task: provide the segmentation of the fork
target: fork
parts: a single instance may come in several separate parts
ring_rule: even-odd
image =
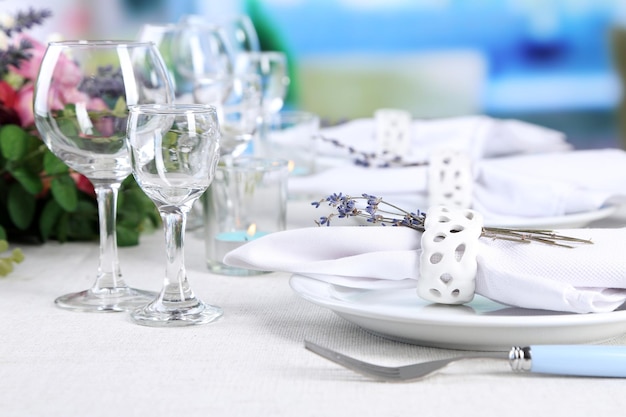
[[[567,375],[605,377],[626,377],[626,346],[578,345],[537,345],[525,347],[512,347],[509,352],[485,352],[478,354],[471,354],[444,359],[394,367],[382,366],[362,361],[321,346],[305,339],[305,348],[327,359],[366,376],[385,381],[403,381],[418,380],[424,378],[454,362],[469,359],[493,359],[508,360],[513,371]]]

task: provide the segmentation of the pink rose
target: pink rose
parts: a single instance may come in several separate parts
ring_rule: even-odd
[[[57,63],[53,76],[56,82],[60,84],[65,87],[77,87],[81,81],[83,77],[83,75],[79,67],[72,61],[65,56],[61,54]]]
[[[32,44],[32,48],[27,51],[33,56],[28,60],[20,61],[20,68],[11,67],[12,71],[29,80],[35,80],[38,74],[41,63],[47,47],[33,38],[22,33],[18,38],[18,42],[22,39],[28,40]],[[60,55],[53,76],[56,82],[65,87],[76,87],[82,79],[82,73],[79,67],[70,59],[64,55]]]
[[[64,104],[68,104],[85,103],[86,106],[90,99],[86,93],[82,92],[75,88],[66,87],[62,86],[58,86],[55,92],[58,94],[59,101]]]
[[[28,40],[33,46],[33,47],[27,51],[33,56],[30,59],[21,61],[19,68],[11,66],[11,71],[16,73],[29,80],[35,80],[38,74],[41,63],[46,50],[46,46],[37,41],[33,38],[22,33],[17,39],[18,43],[22,39]]]
[[[98,111],[104,111],[109,110],[109,109],[106,103],[101,99],[96,97],[90,99],[87,105],[87,109],[89,110]]]
[[[17,93],[16,102],[14,107],[16,111],[19,116],[22,127],[30,126],[34,124],[33,101],[33,85],[30,83],[20,89]]]

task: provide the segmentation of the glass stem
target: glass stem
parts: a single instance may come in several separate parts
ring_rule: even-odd
[[[173,303],[177,304],[190,301],[195,302],[196,298],[189,285],[186,273],[184,257],[184,241],[187,212],[179,207],[167,206],[163,206],[158,209],[164,225],[165,234],[166,254],[166,271],[163,288],[160,298],[167,308],[168,303]]]
[[[109,289],[127,287],[122,277],[118,261],[116,227],[117,202],[120,183],[95,183],[94,186],[97,197],[99,218],[100,238],[100,251],[98,273],[96,281],[91,290],[95,292]]]

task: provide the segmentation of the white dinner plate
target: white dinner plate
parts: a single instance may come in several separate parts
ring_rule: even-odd
[[[505,217],[489,219],[485,219],[485,225],[489,227],[516,228],[551,229],[558,229],[579,228],[584,227],[591,223],[608,217],[615,213],[618,208],[617,206],[607,206],[594,211],[578,213],[568,214],[560,216],[544,217]]]
[[[331,310],[341,317],[372,333],[388,338],[408,343],[445,348],[471,350],[501,350],[516,346],[525,346],[537,344],[578,344],[604,341],[620,335],[626,332],[626,307],[607,313],[580,314],[513,308],[476,296],[470,304],[455,306],[431,304],[417,297],[414,289],[363,290],[335,285],[300,275],[292,275],[290,282],[292,289],[303,298],[313,303]]]

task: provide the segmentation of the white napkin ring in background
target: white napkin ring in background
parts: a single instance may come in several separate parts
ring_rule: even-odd
[[[396,156],[402,156],[407,154],[410,150],[410,138],[412,117],[410,112],[404,110],[392,109],[380,109],[374,112],[376,131],[376,140],[378,149],[378,153]]]
[[[421,238],[421,244],[422,252],[420,256],[419,275],[417,282],[417,293],[419,297],[428,301],[445,304],[463,304],[472,300],[475,292],[475,279],[477,271],[477,262],[478,240],[481,236],[483,225],[483,216],[478,212],[468,209],[461,209],[443,206],[430,207],[426,214],[425,230]]]
[[[470,208],[472,204],[472,187],[473,183],[472,172],[472,165],[469,156],[464,152],[447,149],[442,149],[432,152],[429,159],[428,174],[428,194],[429,206],[443,205],[464,208]]]

